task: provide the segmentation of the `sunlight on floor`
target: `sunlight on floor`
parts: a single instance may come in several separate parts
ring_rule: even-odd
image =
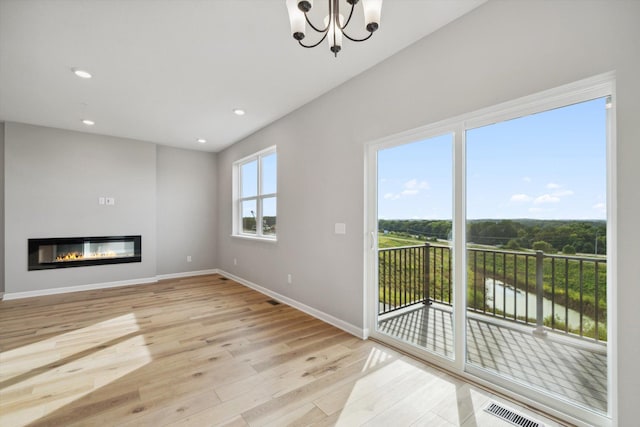
[[[131,313],[18,348],[0,353],[0,425],[14,426],[25,425],[37,420],[90,393],[142,367],[152,360],[146,345],[144,336],[138,334],[140,330],[135,315]],[[99,337],[88,340],[86,336]]]
[[[45,365],[67,358],[128,334],[140,331],[134,313],[124,315],[106,320],[81,329],[77,329],[20,347],[0,353],[0,381],[5,381],[11,378],[33,370]],[[51,330],[43,329],[42,333],[51,333]],[[38,366],[34,366],[36,359]]]
[[[398,417],[419,413],[424,411],[423,407],[426,402],[422,399],[416,400],[416,406],[413,411],[409,408],[405,408],[401,411],[392,408],[407,397],[407,390],[412,390],[418,392],[424,392],[428,386],[433,386],[437,381],[437,394],[444,391],[455,392],[456,385],[443,379],[439,372],[422,369],[412,360],[404,357],[391,362],[382,367],[373,368],[396,356],[378,349],[373,349],[367,361],[365,369],[371,372],[356,382],[342,402],[345,402],[336,425],[341,426],[361,425],[375,418],[375,425],[397,425]],[[328,413],[332,413],[333,409],[328,401],[315,403]],[[385,394],[379,391],[385,389]]]
[[[395,356],[389,353],[376,348],[371,350],[371,351],[363,367],[361,372],[365,372],[390,359]]]

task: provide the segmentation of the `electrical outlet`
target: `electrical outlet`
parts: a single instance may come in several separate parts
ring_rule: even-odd
[[[105,205],[105,197],[99,197],[98,200],[98,204],[101,205]]]
[[[187,256],[187,262],[192,262],[192,258],[189,254],[189,256]]]
[[[293,275],[289,274],[287,276],[287,282],[288,284],[292,284],[292,276]]]
[[[106,205],[115,205],[115,198],[111,197],[106,197],[105,199]]]

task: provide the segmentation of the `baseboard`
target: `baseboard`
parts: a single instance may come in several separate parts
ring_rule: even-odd
[[[316,318],[324,322],[332,325],[361,339],[366,339],[368,335],[368,331],[351,324],[340,319],[295,300],[268,289],[249,281],[222,270],[216,271],[221,275],[268,296],[280,302],[284,303]]]
[[[202,270],[186,272],[176,273],[158,275],[155,277],[159,280],[162,280],[180,278],[196,276],[204,275],[215,274],[219,273],[218,269],[210,269],[206,270]]]
[[[152,277],[150,278],[143,278],[128,280],[92,284],[67,287],[54,288],[42,290],[21,292],[5,293],[3,300],[10,300],[57,294],[93,290],[143,284],[156,283],[158,278]]]
[[[202,270],[169,274],[158,275],[154,277],[128,280],[100,283],[57,288],[34,291],[8,293],[0,294],[0,299],[5,300],[10,300],[58,294],[91,290],[95,290],[134,285],[143,284],[155,283],[160,280],[188,277],[213,274],[218,274],[218,269],[209,269],[207,270]]]

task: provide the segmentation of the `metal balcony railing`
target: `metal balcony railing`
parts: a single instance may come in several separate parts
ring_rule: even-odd
[[[598,341],[606,341],[606,258],[595,257],[546,254],[541,251],[529,252],[467,248],[467,310],[518,323],[534,326],[541,334],[545,328]],[[450,306],[452,301],[452,254],[450,246],[424,244],[426,245],[379,249],[379,315],[417,304],[427,304],[433,301]]]

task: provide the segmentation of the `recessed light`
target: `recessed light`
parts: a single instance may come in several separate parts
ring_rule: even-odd
[[[198,137],[197,142],[203,144],[207,142],[206,139],[200,138],[199,139]]]
[[[239,116],[242,116],[246,114],[245,110],[238,108],[237,108],[233,110],[233,113]]]
[[[92,126],[96,123],[93,121],[88,119],[84,119],[83,118],[82,123],[88,126]]]
[[[75,68],[72,69],[72,70],[75,75],[79,77],[84,79],[88,79],[92,78],[92,75],[88,72],[87,71]]]

